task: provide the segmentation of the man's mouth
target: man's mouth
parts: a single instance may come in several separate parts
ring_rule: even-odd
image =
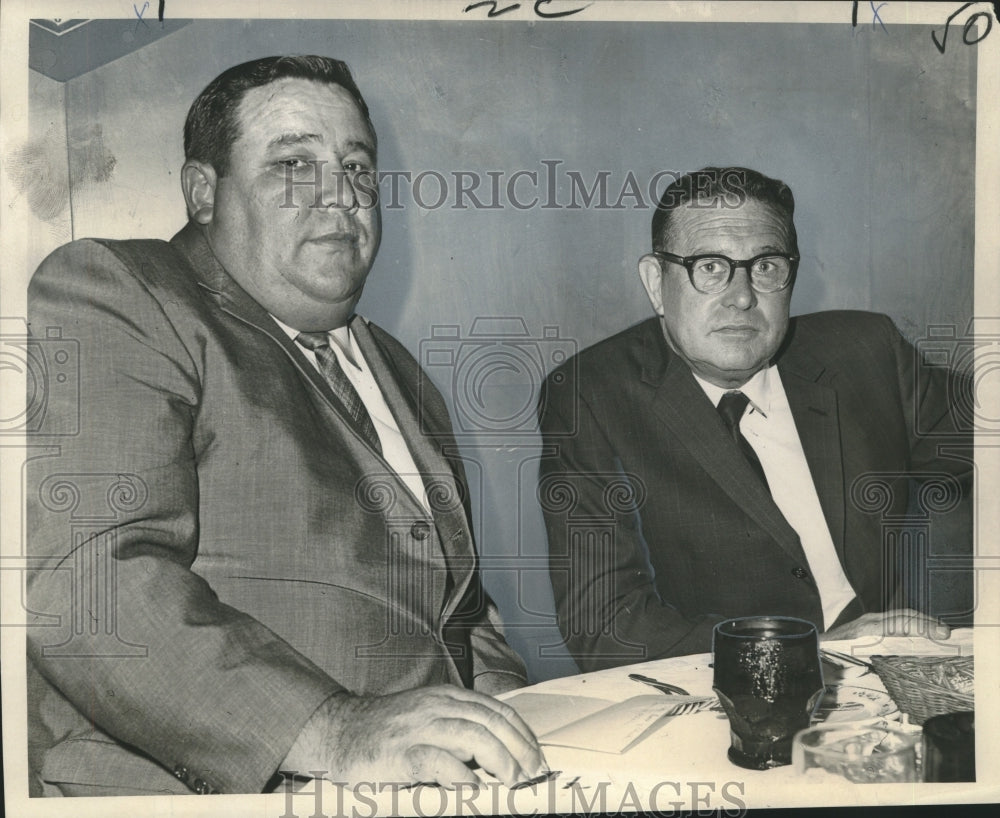
[[[348,231],[334,231],[314,238],[310,240],[313,243],[332,246],[347,244],[357,244],[358,238],[356,233]]]
[[[727,334],[747,334],[759,332],[758,328],[753,325],[747,324],[742,324],[740,325],[726,325],[715,329],[713,332]]]

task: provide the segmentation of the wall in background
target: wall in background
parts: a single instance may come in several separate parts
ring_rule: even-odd
[[[910,339],[920,339],[932,324],[952,324],[962,333],[973,315],[975,49],[934,50],[927,26],[892,27],[888,34],[842,25],[513,22],[498,20],[463,22],[349,21],[197,21],[62,85],[32,73],[32,130],[66,156],[68,207],[29,224],[33,259],[72,236],[170,237],[186,220],[177,176],[183,159],[180,128],[193,97],[219,72],[239,62],[274,53],[321,53],[347,60],[369,102],[380,141],[380,170],[424,174],[418,188],[399,179],[398,198],[384,185],[384,241],[358,310],[396,335],[428,368],[450,400],[470,474],[485,582],[502,607],[511,641],[525,657],[536,680],[573,671],[559,644],[545,564],[545,539],[534,484],[539,442],[530,422],[540,373],[557,359],[651,315],[634,266],[649,246],[650,180],[663,171],[681,172],[712,164],[745,164],[787,181],[796,194],[801,263],[792,312],[852,307],[887,312]],[[574,173],[588,189],[604,174],[607,203],[572,206]],[[459,171],[484,179],[475,194],[487,207],[456,207]],[[46,127],[47,111],[65,119],[63,136]],[[509,200],[507,185],[520,170],[512,191],[520,203],[539,202],[522,210]],[[436,173],[446,180],[445,202],[433,208],[441,190]],[[490,172],[500,181],[499,196],[491,196]]]

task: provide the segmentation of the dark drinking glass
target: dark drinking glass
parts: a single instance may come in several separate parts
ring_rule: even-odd
[[[767,616],[732,619],[716,624],[713,637],[714,669],[714,688],[729,718],[731,731],[731,746],[728,752],[729,759],[738,766],[759,770],[790,764],[792,739],[796,732],[809,726],[811,717],[824,689],[816,628],[811,622],[788,617]]]
[[[971,710],[934,716],[923,724],[924,758],[924,780],[928,782],[974,782],[976,778],[975,747],[975,714]]]

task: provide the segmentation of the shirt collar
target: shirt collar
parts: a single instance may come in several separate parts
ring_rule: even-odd
[[[331,340],[331,345],[341,353],[341,357],[358,370],[364,370],[360,363],[363,359],[356,345],[354,335],[348,325],[330,329],[327,333]],[[288,325],[271,315],[271,317],[288,336],[294,342],[300,331]]]
[[[752,409],[758,412],[766,418],[771,411],[775,377],[772,373],[773,367],[768,366],[753,375],[750,380],[738,388],[748,397]],[[717,386],[709,382],[692,372],[695,379],[712,402],[717,408],[724,393],[735,390]]]

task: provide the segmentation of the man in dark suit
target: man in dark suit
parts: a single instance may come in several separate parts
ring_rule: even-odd
[[[962,384],[939,370],[921,370],[914,350],[885,316],[859,312],[830,312],[789,318],[789,302],[799,260],[791,192],[785,185],[746,168],[708,168],[677,180],[666,189],[652,222],[653,252],[642,257],[638,271],[657,316],[587,349],[549,375],[540,410],[544,439],[552,455],[541,460],[539,493],[548,529],[551,574],[561,631],[582,670],[710,650],[713,625],[726,617],[770,614],[812,620],[829,639],[884,632],[890,610],[894,628],[947,637],[947,628],[918,612],[900,607],[894,556],[883,540],[882,520],[907,513],[909,478],[933,479],[950,505],[972,481],[971,423],[960,419],[951,402]]]
[[[33,277],[28,299],[33,334],[75,340],[80,350],[79,404],[64,390],[52,389],[28,474],[29,744],[34,795],[260,792],[281,782],[280,770],[341,781],[475,782],[477,764],[510,785],[536,775],[544,762],[534,736],[513,711],[489,695],[525,684],[524,666],[501,636],[497,611],[480,586],[462,467],[442,451],[453,443],[446,407],[402,345],[354,312],[379,245],[381,227],[374,175],[377,146],[367,107],[345,64],[323,57],[275,57],[240,65],[221,74],[201,93],[188,114],[181,179],[190,221],[170,242],[78,240],[51,254]]]

